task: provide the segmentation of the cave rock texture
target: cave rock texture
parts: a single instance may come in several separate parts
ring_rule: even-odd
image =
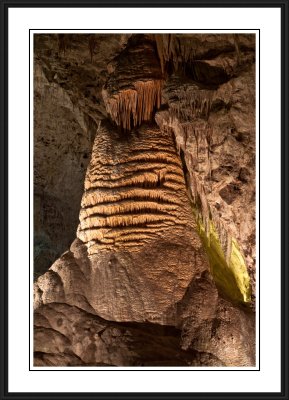
[[[34,366],[128,366],[247,367],[255,364],[255,35],[247,34],[36,34],[34,41]]]

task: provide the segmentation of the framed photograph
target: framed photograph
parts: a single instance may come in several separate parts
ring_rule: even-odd
[[[288,0],[268,3],[263,1],[165,2],[116,2],[110,1],[14,2],[1,0],[1,133],[1,234],[1,398],[101,399],[270,398],[288,399],[288,134]]]

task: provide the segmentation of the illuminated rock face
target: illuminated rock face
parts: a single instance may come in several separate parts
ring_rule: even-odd
[[[87,247],[93,270],[89,302],[101,316],[115,320],[147,321],[172,324],[176,317],[171,307],[182,298],[189,283],[201,274],[208,266],[196,228],[188,198],[180,160],[176,152],[172,136],[161,132],[156,126],[144,127],[126,135],[118,133],[112,129],[102,128],[97,134],[94,145],[90,164],[86,174],[85,187],[80,214],[78,237]]]
[[[256,211],[255,200],[255,68],[253,64],[237,76],[217,88],[205,89],[196,84],[186,83],[176,76],[169,78],[163,92],[170,107],[166,110],[156,112],[155,120],[162,130],[171,131],[175,138],[177,150],[185,166],[186,184],[188,188],[192,208],[198,224],[198,229],[210,260],[212,274],[221,292],[227,294],[231,299],[247,303],[254,309],[255,303],[255,261],[256,257],[255,226]]]
[[[97,253],[102,249],[108,249],[129,248],[133,251],[151,240],[157,241],[160,237],[165,237],[168,230],[178,236],[178,231],[185,229],[191,231],[196,228],[188,198],[180,159],[176,151],[172,135],[161,131],[156,125],[143,127],[127,134],[122,134],[113,129],[104,127],[100,129],[96,136],[91,159],[86,175],[80,213],[80,223],[77,236],[88,246],[89,255]]]
[[[254,292],[251,288],[254,278],[254,151],[254,41],[250,35],[169,35],[92,35],[69,36],[65,42],[72,49],[54,57],[45,55],[46,50],[53,42],[53,35],[41,36],[41,46],[36,44],[43,69],[52,83],[45,80],[45,85],[60,86],[73,97],[74,103],[66,102],[83,126],[89,140],[94,140],[84,182],[76,237],[69,250],[53,263],[49,270],[38,278],[34,285],[35,365],[50,366],[111,366],[255,366]],[[46,61],[53,64],[53,72],[45,70]],[[64,187],[74,189],[70,179]],[[77,157],[77,149],[68,148]],[[75,177],[79,193],[80,181]],[[88,85],[82,94],[84,81]],[[76,99],[80,107],[74,106]]]
[[[124,128],[124,130],[129,130],[140,125],[144,121],[151,121],[154,109],[159,109],[161,102],[161,96],[162,80],[147,80],[133,83],[131,88],[124,89],[110,97],[106,89],[103,90],[103,96],[106,108],[112,119],[119,126]]]
[[[172,136],[161,132],[156,126],[145,126],[124,136],[113,129],[101,128],[96,136],[91,159],[85,179],[85,189],[81,203],[80,220],[77,236],[87,247],[89,270],[84,273],[85,278],[73,267],[73,259],[67,255],[55,263],[51,269],[60,276],[63,282],[65,296],[82,295],[98,315],[109,320],[120,321],[156,322],[162,324],[175,325],[177,320],[175,305],[182,299],[188,286],[201,276],[204,271],[209,271],[208,263],[199,238],[188,198],[180,160],[176,152]]]

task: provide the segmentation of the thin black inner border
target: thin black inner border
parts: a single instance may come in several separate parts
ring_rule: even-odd
[[[259,262],[258,296],[259,302],[259,316],[258,320],[259,328],[259,358],[258,356],[259,365],[259,369],[192,369],[189,367],[186,369],[142,369],[142,366],[137,369],[109,369],[109,367],[106,369],[97,368],[93,369],[87,369],[84,367],[81,369],[42,369],[41,367],[38,369],[31,369],[30,366],[31,362],[30,358],[31,354],[31,332],[30,328],[31,322],[31,267],[30,263],[31,255],[30,247],[31,241],[30,242],[31,228],[30,224],[31,210],[31,200],[30,196],[31,182],[30,165],[31,156],[30,143],[31,133],[30,129],[31,123],[31,119],[30,115],[31,109],[31,87],[30,83],[31,67],[30,63],[31,51],[31,37],[30,33],[33,31],[71,31],[81,31],[79,34],[83,31],[95,31],[96,29],[39,29],[34,28],[29,30],[29,355],[28,359],[29,365],[29,371],[34,372],[66,371],[87,372],[99,371],[106,372],[117,372],[121,371],[126,372],[150,372],[192,372],[196,371],[209,372],[240,372],[261,371],[260,332],[260,311],[261,307],[260,302],[260,237],[261,234],[260,229],[260,146],[260,122],[261,124],[260,116],[261,112],[260,103],[261,99],[260,92],[260,36],[261,34],[260,29],[253,28],[239,29],[236,28],[232,29],[226,28],[228,29],[183,29],[130,29],[97,29],[99,31],[151,31],[158,30],[163,32],[180,31],[258,31],[259,47],[259,64],[259,72],[259,113],[258,117],[259,125],[258,133],[259,139],[259,166],[258,182],[259,200],[258,224],[259,234],[258,238],[259,246],[258,258]],[[257,96],[256,89],[256,73],[255,76],[255,96]],[[34,63],[34,48],[33,50],[33,65]],[[255,327],[258,321],[255,318]],[[256,40],[255,42],[255,55],[256,53]],[[34,192],[34,180],[33,183],[33,194]],[[255,136],[256,134],[256,126],[255,128]]]

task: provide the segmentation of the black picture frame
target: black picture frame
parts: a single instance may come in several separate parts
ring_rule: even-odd
[[[158,400],[173,399],[266,399],[289,399],[289,370],[288,366],[289,354],[288,344],[289,340],[288,319],[289,314],[288,305],[289,280],[288,275],[289,260],[288,255],[289,232],[288,227],[288,208],[289,200],[288,191],[289,165],[288,161],[289,149],[288,133],[289,129],[288,119],[289,109],[288,95],[289,89],[288,84],[289,66],[288,62],[289,44],[289,34],[288,30],[289,22],[289,0],[202,0],[183,0],[179,1],[163,0],[119,0],[86,0],[82,1],[64,0],[32,0],[28,1],[16,0],[0,0],[1,52],[1,82],[0,86],[1,106],[0,124],[1,128],[0,160],[1,186],[1,221],[0,225],[1,233],[0,250],[1,264],[0,272],[1,296],[1,321],[0,325],[1,337],[0,363],[1,367],[0,400],[9,399],[76,399],[144,399]],[[257,392],[208,393],[204,392],[166,393],[139,392],[135,393],[103,393],[99,392],[91,393],[61,393],[47,392],[31,393],[9,392],[8,387],[8,293],[8,272],[9,268],[8,247],[8,234],[9,230],[8,211],[9,200],[8,195],[9,182],[8,177],[8,95],[8,15],[9,9],[15,7],[27,8],[34,7],[41,7],[64,8],[69,7],[144,7],[157,8],[175,7],[179,8],[188,7],[197,8],[246,7],[249,13],[250,8],[279,8],[281,12],[281,147],[280,151],[281,159],[281,287],[281,392],[255,393]]]

